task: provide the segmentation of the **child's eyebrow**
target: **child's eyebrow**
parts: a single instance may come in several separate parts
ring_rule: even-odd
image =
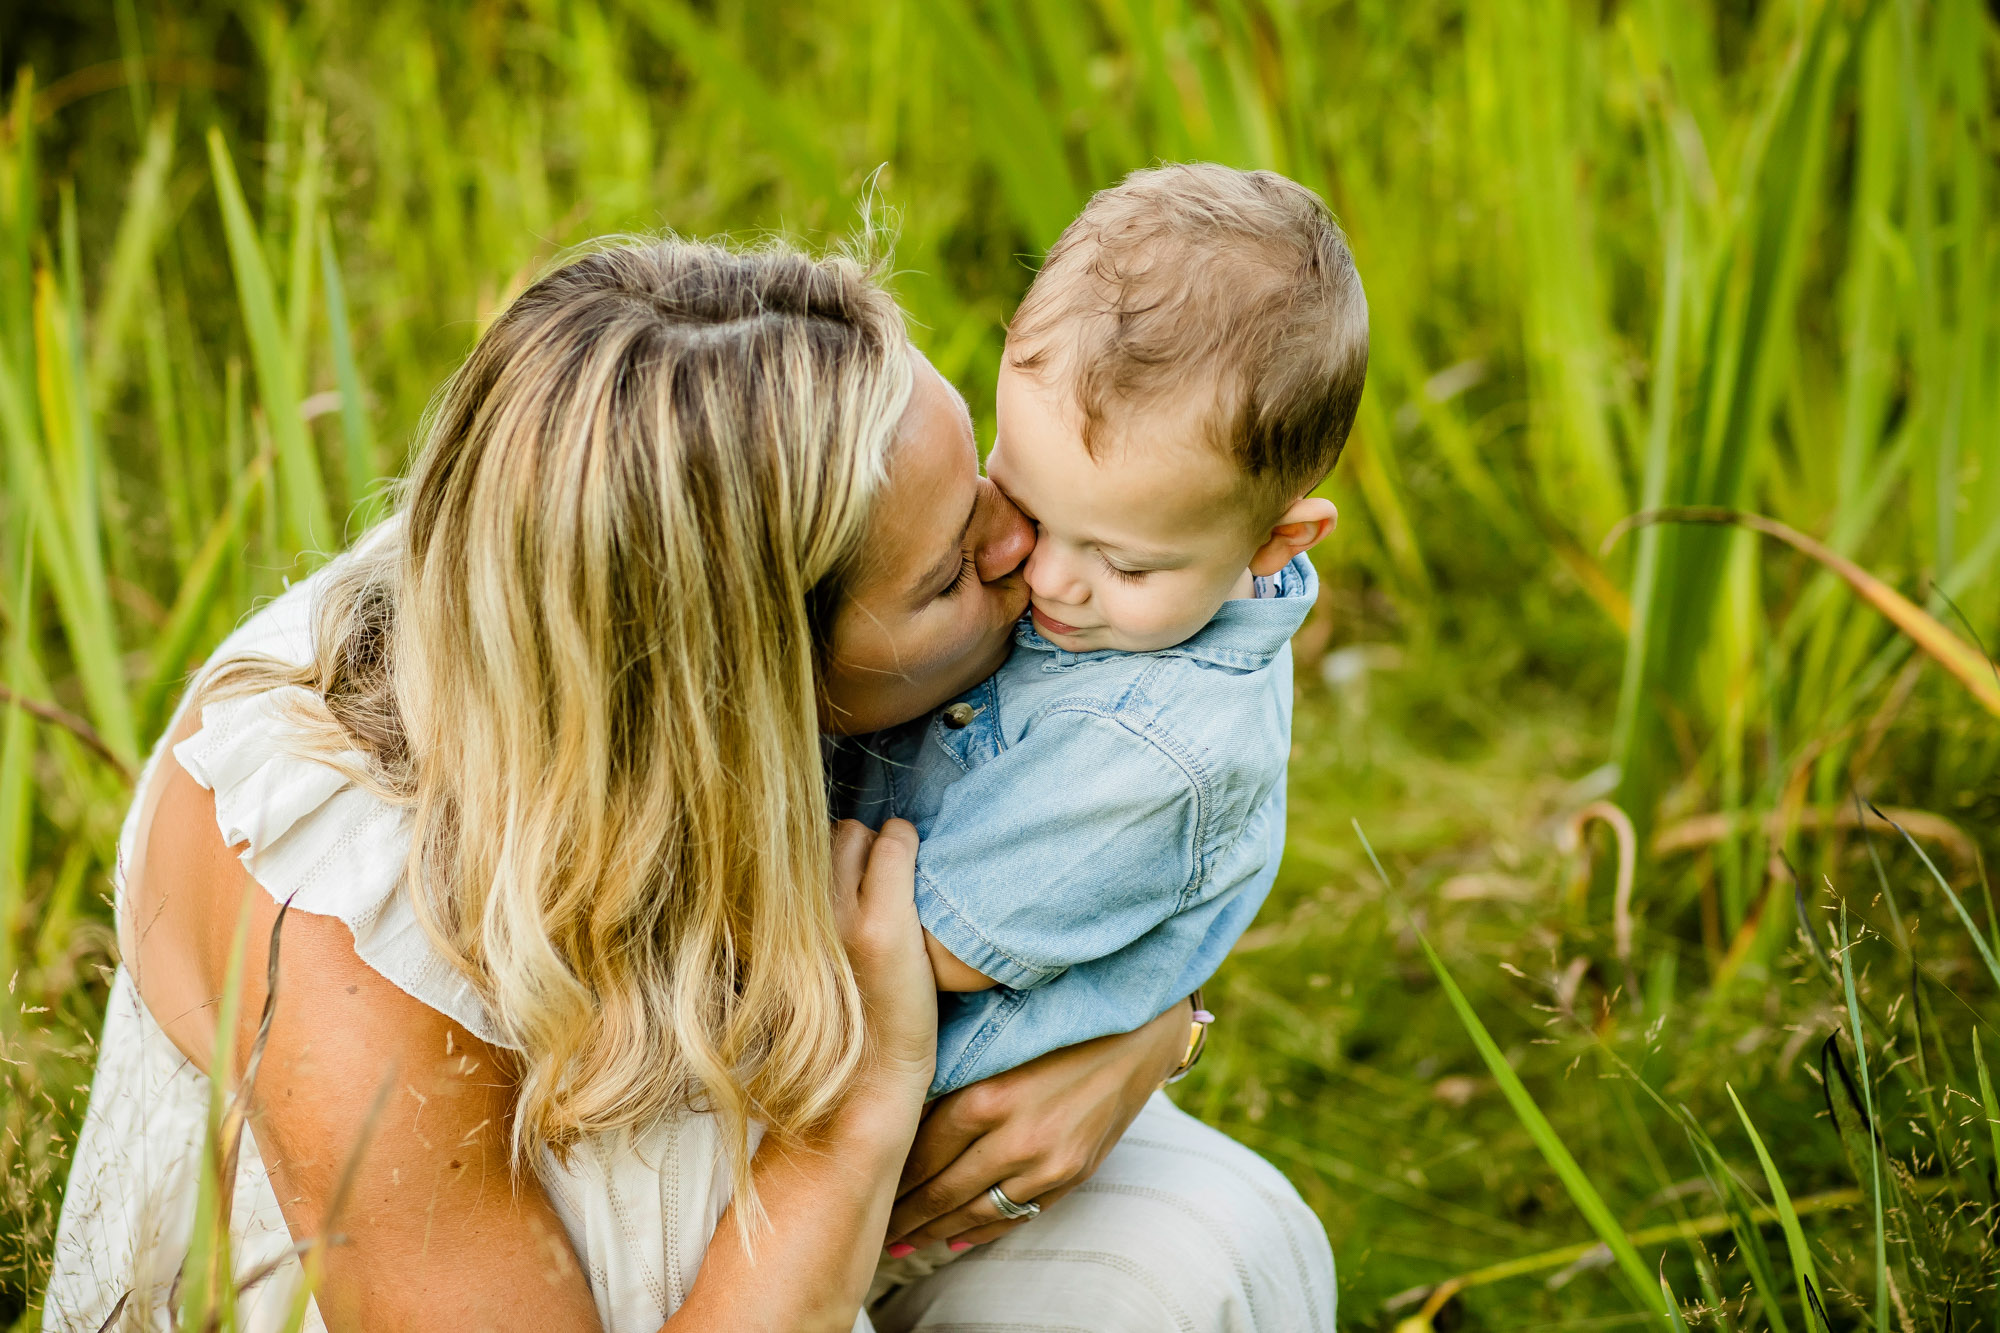
[[[1190,556],[1185,552],[1143,547],[1114,541],[1087,538],[1087,543],[1103,553],[1111,554],[1156,568],[1167,569],[1182,567],[1190,563]]]

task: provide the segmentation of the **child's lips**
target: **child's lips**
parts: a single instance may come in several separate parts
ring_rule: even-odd
[[[1038,628],[1044,632],[1064,636],[1072,636],[1082,632],[1078,628],[1057,620],[1049,616],[1038,607],[1031,604],[1031,614]]]

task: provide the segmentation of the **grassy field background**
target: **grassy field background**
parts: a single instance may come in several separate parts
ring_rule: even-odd
[[[1998,1326],[2000,915],[1983,867],[2000,848],[2000,677],[1983,655],[2000,637],[2000,25],[1976,0],[1491,0],[896,0],[696,4],[675,0],[28,2],[0,13],[0,851],[0,1325],[33,1326],[113,952],[108,884],[130,777],[193,667],[244,611],[370,522],[429,396],[498,308],[565,245],[620,229],[837,241],[871,200],[899,220],[896,284],[923,347],[989,424],[1000,332],[1039,255],[1092,190],[1159,158],[1272,166],[1323,192],[1348,227],[1371,299],[1375,359],[1356,437],[1330,485],[1344,522],[1321,556],[1325,596],[1301,638],[1290,846],[1277,891],[1212,991],[1224,1024],[1179,1101],[1264,1152],[1297,1182],[1334,1237],[1345,1322],[1359,1327],[1600,1328],[1628,1324],[1927,1333]],[[1736,526],[1620,523],[1660,507],[1764,514],[1823,544],[1816,552]]]

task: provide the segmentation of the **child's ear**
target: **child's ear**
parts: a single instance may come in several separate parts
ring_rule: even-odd
[[[1260,577],[1272,576],[1285,567],[1293,558],[1317,545],[1335,529],[1338,517],[1334,504],[1329,499],[1309,496],[1294,502],[1271,528],[1269,537],[1253,554],[1249,567],[1253,574]]]

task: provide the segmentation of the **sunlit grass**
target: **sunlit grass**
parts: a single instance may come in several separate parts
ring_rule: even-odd
[[[1995,1312],[1997,908],[1977,857],[1993,855],[2000,745],[1979,667],[2000,632],[2000,246],[1994,21],[1975,0],[1719,5],[1349,0],[884,0],[816,5],[556,0],[470,6],[101,2],[64,43],[0,53],[0,617],[0,727],[0,1323],[34,1315],[113,948],[106,897],[129,779],[195,665],[242,613],[370,523],[429,395],[493,313],[567,245],[614,230],[842,237],[866,209],[897,224],[896,279],[920,345],[966,392],[985,434],[1003,324],[1038,254],[1092,191],[1159,157],[1275,167],[1325,193],[1350,231],[1372,301],[1373,365],[1356,437],[1330,486],[1344,521],[1322,556],[1325,604],[1302,637],[1290,852],[1274,899],[1214,988],[1225,1024],[1180,1099],[1282,1165],[1330,1225],[1350,1324],[1463,1316],[1494,1327],[1665,1318],[1661,1276],[1694,1326],[1922,1330],[1991,1325]],[[1613,798],[1639,840],[1629,961],[1611,930],[1611,848],[1562,849],[1575,812]],[[1745,530],[1654,526],[1604,545],[1628,514],[1673,506],[1757,513],[1817,542],[1886,595]],[[1914,851],[1864,803],[1921,815]],[[1643,1260],[1585,1248],[1612,1225]],[[1383,886],[1349,829],[1357,817],[1384,860]],[[1556,1143],[1588,1190],[1549,1165]]]

